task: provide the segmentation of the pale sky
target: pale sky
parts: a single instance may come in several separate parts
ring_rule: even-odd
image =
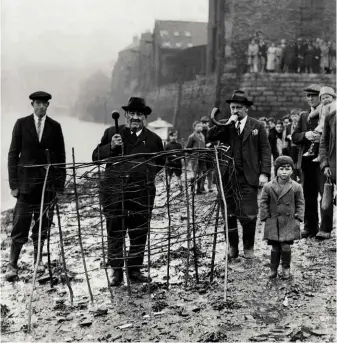
[[[208,22],[208,0],[51,0],[1,0],[1,15],[2,63],[4,68],[32,64],[65,65],[83,68],[88,65],[110,65],[117,57],[117,52],[131,43],[133,36],[142,32],[153,29],[155,19],[168,20],[187,20]]]

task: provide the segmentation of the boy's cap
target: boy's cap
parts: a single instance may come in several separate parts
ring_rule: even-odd
[[[282,166],[288,164],[294,169],[294,163],[292,158],[288,156],[281,156],[277,158],[274,163],[275,169],[275,174],[277,174],[277,170]]]
[[[333,89],[333,88],[327,86],[323,86],[320,91],[319,95],[320,99],[322,95],[326,94],[330,95],[334,98],[336,98],[336,94],[334,90]]]
[[[210,121],[209,117],[205,116],[204,116],[199,120],[203,123],[210,122]]]

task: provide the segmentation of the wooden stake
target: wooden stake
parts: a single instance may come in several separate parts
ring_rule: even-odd
[[[27,333],[31,333],[31,323],[32,307],[32,303],[33,295],[35,287],[37,272],[41,254],[41,241],[42,223],[43,211],[45,194],[47,181],[50,167],[50,165],[48,165],[46,169],[46,173],[43,185],[42,193],[41,197],[40,210],[39,224],[38,241],[38,250],[36,262],[34,269],[33,277],[31,294],[30,296],[28,310],[28,316]]]
[[[196,237],[195,218],[195,188],[194,186],[191,192],[191,200],[192,204],[191,208],[192,212],[192,225],[193,243],[194,261],[195,269],[196,283],[199,283],[198,263],[197,254]]]
[[[72,148],[73,170],[74,187],[76,206],[76,210],[78,226],[78,236],[81,252],[84,269],[85,274],[89,293],[92,304],[94,300],[91,288],[87,269],[84,251],[81,234],[81,226],[79,210],[79,206],[77,188],[76,179],[75,158],[74,148]]]
[[[216,252],[217,236],[217,232],[219,220],[220,206],[220,199],[217,201],[219,201],[217,205],[216,216],[214,231],[213,245],[212,250],[211,266],[210,277],[210,282],[214,281],[213,280],[214,271],[214,267]]]
[[[166,283],[167,285],[167,289],[169,289],[170,269],[170,263],[171,243],[171,222],[170,203],[170,186],[168,178],[167,166],[167,162],[166,160],[165,171],[166,190],[167,204],[168,224],[168,244],[167,263],[167,276],[166,274],[167,279]]]
[[[224,215],[226,238],[225,262],[225,271],[224,292],[224,300],[226,303],[227,299],[227,294],[228,274],[228,248],[229,244],[228,239],[229,235],[228,234],[228,221],[227,204],[224,192],[223,187],[222,177],[219,163],[218,152],[218,148],[215,146],[214,148],[218,175],[219,179],[220,194],[224,205]]]
[[[60,242],[61,253],[63,268],[65,275],[66,283],[69,290],[70,300],[72,306],[73,304],[73,297],[74,299],[73,291],[71,285],[70,280],[68,276],[65,257],[64,248],[63,235],[61,225],[61,221],[59,209],[58,202],[56,202],[56,211],[57,215],[59,232]]]
[[[191,240],[190,233],[190,218],[189,199],[188,185],[187,172],[187,160],[186,156],[187,154],[185,152],[184,157],[184,162],[185,166],[184,170],[185,178],[185,188],[186,198],[187,218],[187,256],[186,263],[185,282],[185,287],[187,287],[189,276],[189,267],[190,247],[190,238]]]

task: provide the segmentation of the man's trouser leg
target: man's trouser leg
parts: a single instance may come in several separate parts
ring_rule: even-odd
[[[240,184],[240,191],[241,195],[240,206],[240,212],[238,218],[242,226],[243,230],[243,244],[245,256],[249,258],[253,257],[255,238],[255,234],[257,217],[258,207],[257,198],[258,188],[251,186],[246,182]]]
[[[123,218],[121,210],[117,209],[113,211],[109,211],[109,214],[106,214],[107,234],[108,247],[107,256],[107,265],[111,266],[114,269],[120,269],[124,266],[123,253],[123,241],[126,232],[126,228],[127,218],[124,218],[125,225],[123,231]]]
[[[18,198],[14,209],[13,218],[13,228],[11,233],[11,237],[12,241],[11,246],[10,260],[9,263],[15,268],[17,268],[17,264],[22,247],[28,240],[28,238],[32,217],[33,206],[29,202],[28,196],[21,194]]]
[[[303,158],[302,162],[303,180],[303,188],[305,203],[304,230],[307,231],[310,236],[315,236],[318,231],[318,194],[319,190],[318,177],[317,178],[319,165],[318,163],[313,163],[311,158]]]
[[[331,201],[330,205],[327,209],[323,211],[321,207],[322,203],[322,199],[324,190],[324,185],[327,179],[323,173],[321,171],[319,167],[317,169],[317,176],[319,187],[319,192],[321,196],[320,206],[321,212],[321,222],[319,230],[321,232],[327,233],[331,233],[331,232],[333,228],[333,202]]]
[[[130,246],[128,260],[128,269],[131,271],[139,271],[143,264],[145,246],[147,241],[148,231],[150,228],[151,217],[155,194],[155,187],[146,187],[134,194],[134,200],[129,202],[130,211],[128,221],[128,232],[130,240]]]

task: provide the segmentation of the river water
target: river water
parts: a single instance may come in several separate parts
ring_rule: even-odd
[[[53,117],[52,113],[50,116],[59,122],[62,126],[65,142],[67,158],[67,162],[72,162],[72,148],[74,146],[76,162],[90,162],[91,158],[92,152],[99,142],[102,136],[107,125],[83,121],[80,120],[74,117],[57,115]],[[1,211],[9,209],[15,205],[15,199],[11,196],[8,181],[7,158],[11,140],[12,130],[17,119],[24,116],[19,114],[7,114],[2,113],[1,122]]]

